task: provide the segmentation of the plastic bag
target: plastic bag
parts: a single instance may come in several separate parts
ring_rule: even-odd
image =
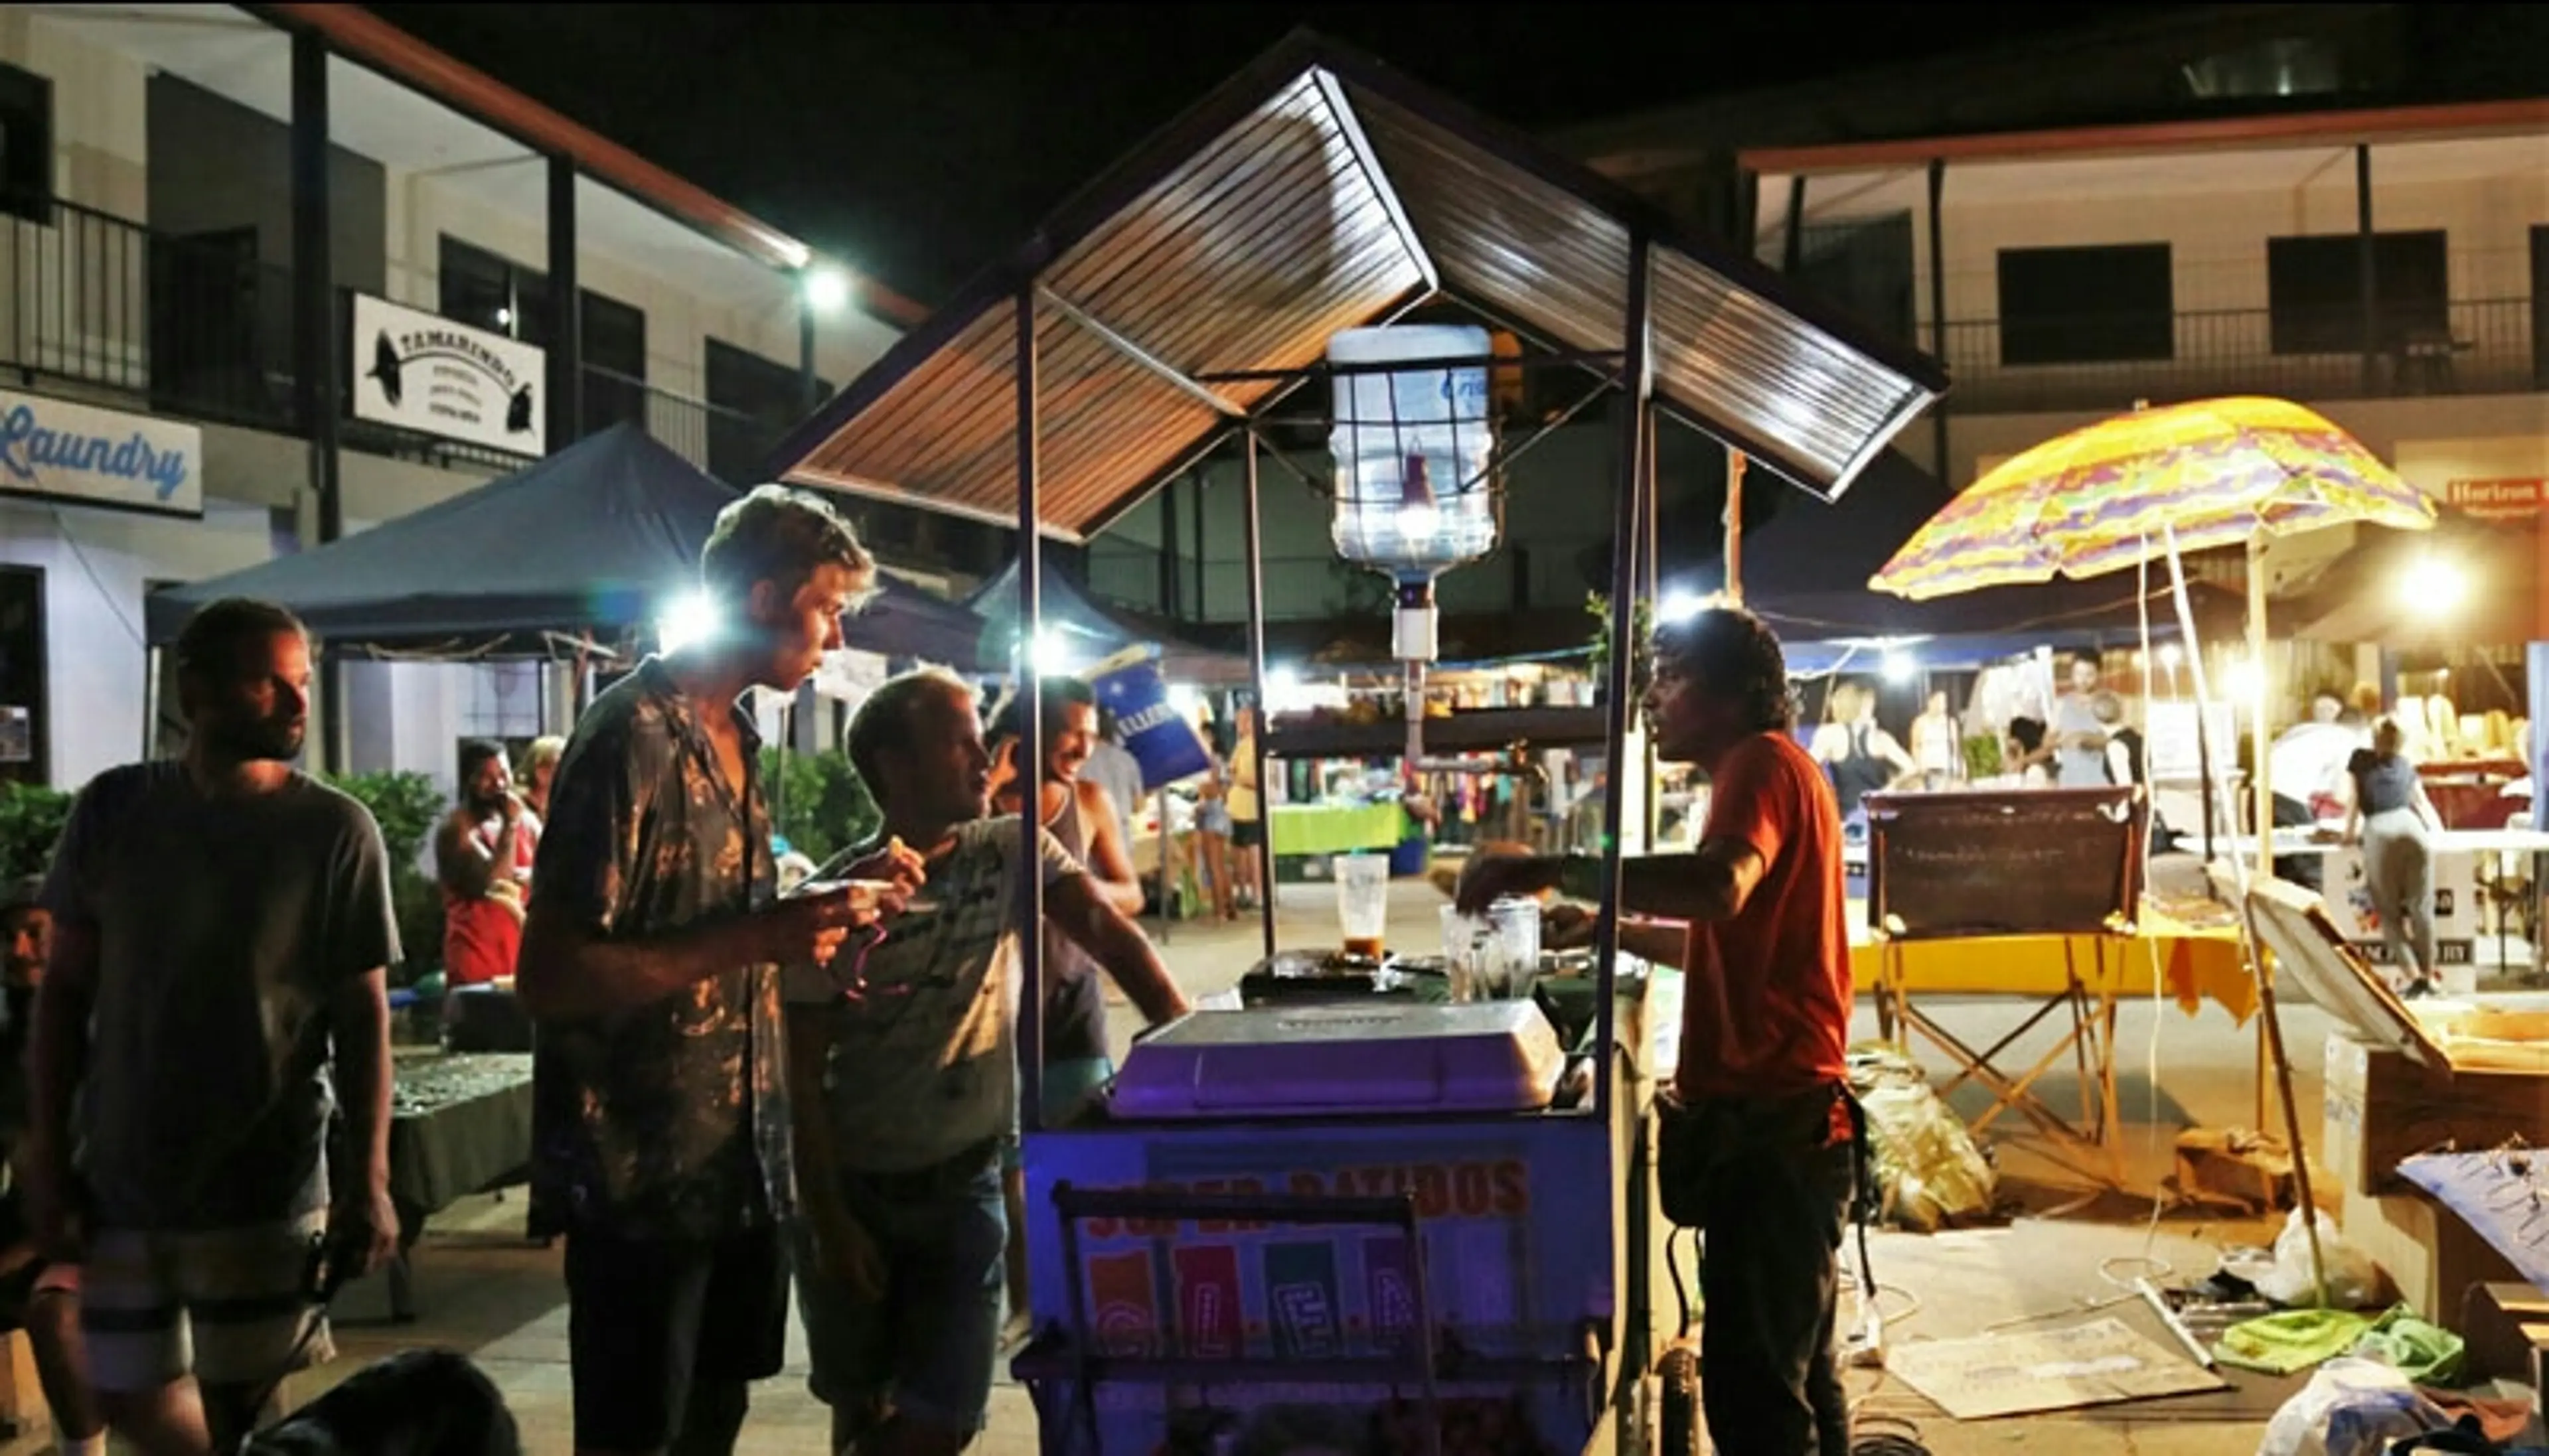
[[[2382,1456],[2392,1441],[2413,1437],[2450,1424],[2446,1414],[2417,1392],[2399,1371],[2376,1360],[2348,1356],[2329,1361],[2314,1372],[2308,1386],[2284,1405],[2270,1421],[2257,1456]]]
[[[2297,1210],[2290,1214],[2269,1257],[2255,1250],[2224,1256],[2223,1270],[2254,1285],[2267,1299],[2288,1308],[2320,1307],[2309,1238]],[[2327,1284],[2326,1308],[2360,1310],[2376,1304],[2381,1275],[2370,1255],[2344,1239],[2329,1217],[2321,1212],[2316,1219],[2320,1256]]]
[[[1879,1045],[1854,1048],[1849,1058],[1851,1086],[1865,1112],[1883,1222],[1923,1232],[1990,1217],[1996,1200],[1996,1172],[1959,1120],[1931,1087],[1921,1067],[1892,1046]]]

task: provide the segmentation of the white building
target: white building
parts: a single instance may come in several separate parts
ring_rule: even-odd
[[[142,594],[151,586],[211,577],[426,506],[611,423],[632,418],[696,463],[738,483],[815,394],[861,371],[919,316],[916,307],[814,257],[808,247],[347,5],[97,7],[0,6],[0,776],[71,787],[145,749]],[[448,784],[455,739],[523,736],[555,725],[535,675],[481,668],[362,665],[346,675],[348,768],[420,770]],[[382,318],[428,323],[542,403],[514,409],[510,391],[436,407],[413,390],[391,405],[372,344]],[[41,430],[145,446],[80,463],[35,447]],[[558,303],[571,297],[581,325],[560,328]]]

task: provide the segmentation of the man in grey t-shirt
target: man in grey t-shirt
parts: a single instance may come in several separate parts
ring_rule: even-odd
[[[1048,923],[1099,963],[1155,1026],[1187,1010],[1155,951],[1048,831],[1030,864],[1018,817],[984,818],[992,766],[971,691],[957,679],[923,672],[891,680],[862,705],[850,731],[849,754],[883,809],[885,854],[909,857],[903,872],[926,881],[860,963],[785,972],[799,1191],[804,1217],[799,1288],[815,1395],[833,1409],[832,1446],[953,1456],[984,1427],[998,1320],[1005,1228],[999,1152],[1016,1120],[1019,902],[1031,871],[1043,878]],[[874,863],[875,845],[845,851],[836,864]]]
[[[376,1268],[396,1247],[386,1157],[392,1083],[384,967],[400,956],[381,832],[360,802],[294,770],[305,735],[312,665],[300,622],[272,604],[228,598],[198,612],[176,648],[182,704],[192,730],[184,759],[112,769],[82,789],[56,852],[45,894],[55,934],[36,1012],[29,1162],[31,1216],[47,1256],[82,1264],[82,1326],[109,1424],[151,1452],[232,1451],[257,1419],[256,1399],[284,1374],[333,1353],[308,1284],[322,1239],[351,1273]],[[347,1153],[331,1219],[326,1148],[332,1083],[344,1103]]]

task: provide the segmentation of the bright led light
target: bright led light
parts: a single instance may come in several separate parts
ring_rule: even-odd
[[[836,268],[820,267],[805,273],[802,286],[805,302],[818,315],[836,314],[848,304],[850,296],[850,280],[844,272]]]
[[[2178,670],[2181,665],[2183,656],[2181,648],[2175,643],[2162,644],[2158,651],[2159,663],[2163,669],[2173,674]]]
[[[1882,659],[1881,672],[1884,682],[1899,685],[1910,682],[1919,672],[1918,662],[1910,653],[1897,650],[1889,650]]]
[[[2414,613],[2430,618],[2445,616],[2456,610],[2466,598],[2469,587],[2466,574],[2430,557],[2423,557],[2410,566],[2400,581],[2402,601]]]
[[[710,638],[718,631],[720,616],[716,602],[703,591],[693,590],[673,598],[658,615],[655,626],[660,650],[668,655]]]
[[[1172,711],[1181,718],[1192,720],[1202,705],[1202,696],[1198,689],[1186,684],[1171,684],[1166,691],[1166,700]]]
[[[1038,629],[1033,649],[1035,669],[1040,675],[1050,677],[1070,676],[1080,667],[1079,653],[1065,635],[1050,626]]]
[[[1400,540],[1408,542],[1430,542],[1440,529],[1440,510],[1430,505],[1404,506],[1397,512],[1396,527]]]
[[[1665,593],[1656,603],[1653,618],[1657,625],[1676,625],[1691,620],[1708,605],[1709,598],[1691,592],[1676,591]]]

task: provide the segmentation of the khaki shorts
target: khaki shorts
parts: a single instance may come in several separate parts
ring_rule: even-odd
[[[79,1269],[82,1330],[96,1388],[113,1394],[145,1394],[191,1373],[204,1384],[258,1386],[334,1356],[326,1319],[307,1289],[313,1244],[325,1231],[324,1212],[285,1223],[199,1232],[101,1231],[93,1235]]]

